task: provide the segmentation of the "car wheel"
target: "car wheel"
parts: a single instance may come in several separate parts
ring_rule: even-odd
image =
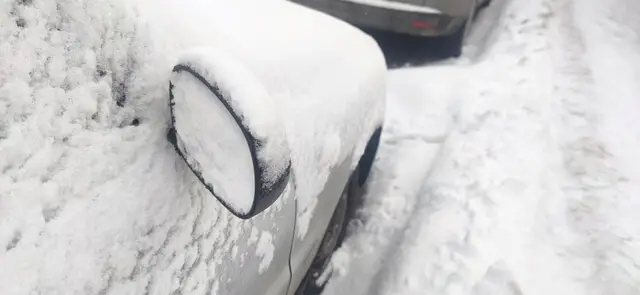
[[[480,1],[479,6],[478,8],[481,9],[486,7],[490,5],[491,4],[491,0],[483,0],[485,1]]]
[[[331,256],[334,252],[341,244],[346,234],[346,228],[354,208],[351,208],[355,200],[357,194],[354,195],[354,191],[360,193],[361,188],[357,180],[359,168],[356,170],[350,178],[335,209],[324,235],[319,248],[308,271],[295,292],[296,295],[319,295],[323,290],[327,280],[319,280],[327,268],[329,264]]]
[[[319,278],[323,275],[329,264],[331,256],[338,247],[341,246],[346,234],[347,224],[352,220],[358,218],[357,213],[357,209],[361,207],[365,190],[366,182],[370,174],[380,141],[382,131],[382,127],[378,127],[369,140],[362,156],[347,182],[329,223],[322,240],[320,246],[308,271],[296,290],[295,295],[319,295],[323,290],[327,279],[320,281]]]
[[[453,34],[448,36],[445,36],[441,42],[441,58],[456,58],[461,56],[465,37],[468,26],[468,21],[464,21],[466,23]]]
[[[477,2],[476,2],[473,9],[470,12],[468,17],[463,21],[463,25],[451,35],[443,37],[441,51],[442,58],[456,58],[461,56],[464,43],[470,31],[472,23],[476,16],[479,6]]]

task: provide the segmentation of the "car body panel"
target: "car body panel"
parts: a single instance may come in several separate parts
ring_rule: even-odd
[[[22,95],[8,98],[42,111],[24,114],[27,123],[9,127],[8,140],[17,144],[2,147],[16,156],[0,176],[3,220],[0,241],[5,246],[0,253],[0,269],[0,294],[150,294],[283,295],[290,286],[289,260],[294,238],[300,240],[295,249],[309,249],[302,244],[316,240],[323,230],[319,220],[327,218],[335,196],[321,193],[325,188],[342,186],[346,180],[330,181],[331,175],[346,175],[355,167],[373,130],[383,122],[386,78],[384,59],[374,40],[344,22],[284,0],[159,0],[67,1],[45,0],[14,3],[17,10],[0,12],[6,25],[0,28],[5,36],[14,36],[5,42],[8,59],[23,61],[12,76],[18,80]],[[266,115],[283,117],[292,159],[292,179],[284,193],[272,206],[248,221],[236,217],[210,195],[167,141],[166,132],[170,122],[168,99],[169,78],[181,51],[197,46],[209,46],[227,51],[256,76],[282,108]]]
[[[176,35],[169,47],[212,46],[224,50],[247,67],[264,86],[281,108],[292,155],[292,185],[297,210],[295,220],[289,220],[295,227],[295,234],[286,251],[291,250],[291,265],[296,277],[304,275],[307,258],[316,254],[313,250],[321,239],[343,189],[370,137],[383,120],[386,89],[386,65],[382,53],[374,40],[359,30],[344,22],[303,6],[282,0],[240,0],[232,2],[219,1],[218,5],[202,0],[189,0],[190,7],[167,0],[160,0],[176,6],[176,10],[161,9],[162,20],[190,14],[191,20],[179,19],[158,27],[159,34]],[[267,274],[243,273],[244,281],[228,283],[228,288],[221,288],[222,294],[285,294],[283,280],[273,281],[274,277],[289,277],[289,269],[283,269],[280,262],[268,269],[278,275]],[[283,249],[278,249],[274,259],[282,259],[288,264],[290,259],[281,257]],[[195,36],[208,36],[209,40],[183,34],[186,31],[196,32]],[[239,272],[253,263],[246,261],[244,266],[234,266]],[[209,19],[210,26],[200,27],[203,18]],[[295,291],[298,282],[293,282],[288,291]],[[285,242],[274,240],[274,244],[283,245]],[[159,8],[158,0],[150,0]],[[246,21],[258,19],[259,23]]]
[[[205,211],[201,211],[201,220],[206,222],[202,226],[211,226],[207,233],[195,239],[200,239],[197,247],[178,249],[177,255],[190,257],[194,257],[194,261],[183,266],[184,287],[180,289],[183,293],[196,294],[208,289],[213,294],[285,294],[290,282],[288,258],[294,232],[295,202],[290,183],[283,195],[275,204],[264,212],[249,220],[243,220],[234,216],[227,211],[221,211],[221,217],[211,221],[212,214]],[[168,290],[157,289],[151,294],[169,294]],[[169,282],[174,281],[173,275],[166,278]],[[205,192],[203,197],[211,198]],[[207,267],[198,267],[200,263]]]
[[[321,243],[325,231],[333,214],[335,208],[340,198],[352,172],[351,167],[351,159],[349,158],[334,169],[329,178],[324,188],[318,197],[319,201],[315,208],[315,211],[310,222],[313,226],[309,228],[307,234],[301,238],[297,235],[292,248],[291,259],[290,263],[292,271],[291,287],[289,291],[288,295],[294,294],[297,287],[305,275]]]
[[[366,6],[383,8],[393,10],[412,12],[422,13],[429,14],[439,14],[444,13],[437,8],[430,6],[425,5],[419,1],[421,3],[413,3],[417,1],[404,1],[374,0],[339,0],[339,1],[355,3],[360,4]]]
[[[290,0],[324,12],[333,16],[363,27],[413,35],[428,36],[439,36],[452,34],[460,28],[476,6],[476,0]],[[413,24],[417,22],[421,23],[421,27]]]

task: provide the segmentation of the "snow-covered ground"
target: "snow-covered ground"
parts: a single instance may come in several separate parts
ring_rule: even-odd
[[[325,294],[462,294],[466,295],[575,294],[628,295],[640,293],[640,165],[640,44],[640,2],[631,0],[584,1],[579,0],[496,0],[483,14],[462,59],[394,71],[390,76],[388,118],[379,160],[366,202],[363,221],[352,228],[352,234],[334,257],[333,264],[338,274],[331,279]]]

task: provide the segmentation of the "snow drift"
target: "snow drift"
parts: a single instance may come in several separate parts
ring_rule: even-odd
[[[389,151],[387,155],[412,155],[401,161],[384,157],[377,168],[365,212],[367,218],[336,256],[334,263],[344,276],[335,276],[325,294],[394,294],[519,295],[524,294],[627,295],[640,294],[640,227],[638,222],[640,179],[638,160],[640,126],[638,100],[640,59],[639,23],[640,6],[637,1],[523,0],[502,1],[494,0],[492,6],[506,2],[505,12],[492,20],[493,31],[483,53],[470,60],[466,52],[462,59],[390,73],[390,96],[408,107],[404,110],[394,105],[389,121],[411,123],[384,135],[381,148]],[[446,137],[424,127],[445,125]],[[422,115],[433,111],[433,106],[440,107],[438,116]],[[436,137],[443,139],[439,145],[424,139]]]

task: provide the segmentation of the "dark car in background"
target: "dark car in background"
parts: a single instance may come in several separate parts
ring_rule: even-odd
[[[303,5],[318,10],[360,27],[416,36],[435,37],[443,37],[442,42],[448,49],[447,55],[456,57],[461,54],[463,42],[468,33],[470,24],[479,8],[488,4],[491,0],[290,0]]]

